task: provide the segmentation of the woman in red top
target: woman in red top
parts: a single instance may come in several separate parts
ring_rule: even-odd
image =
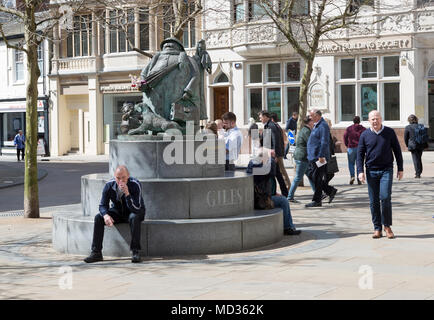
[[[344,143],[347,148],[348,164],[349,169],[351,178],[350,181],[350,185],[354,184],[355,178],[355,165],[357,157],[357,149],[361,133],[367,129],[360,124],[360,116],[355,116],[353,120],[353,125],[349,126],[346,130],[344,134]],[[357,177],[358,184],[361,184],[360,180]]]

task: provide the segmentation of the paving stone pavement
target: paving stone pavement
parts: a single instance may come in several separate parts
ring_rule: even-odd
[[[300,204],[291,204],[292,215],[297,228],[303,230],[300,236],[285,236],[281,242],[267,247],[240,253],[194,256],[144,258],[141,264],[131,264],[130,259],[106,257],[104,262],[92,264],[82,262],[83,256],[60,254],[53,249],[51,243],[51,215],[60,210],[67,210],[68,206],[41,208],[41,219],[25,219],[16,212],[0,212],[0,299],[138,299],[159,300],[174,299],[178,300],[289,299],[425,299],[434,300],[434,153],[426,152],[424,156],[424,172],[420,180],[415,179],[410,153],[404,153],[405,175],[403,181],[394,181],[392,198],[393,210],[393,229],[397,239],[371,239],[373,228],[371,224],[367,186],[349,185],[345,154],[338,154],[340,170],[331,183],[339,189],[335,201],[320,208],[305,209],[303,205],[311,200],[311,187],[300,187],[295,194]],[[288,169],[291,179],[294,172]]]

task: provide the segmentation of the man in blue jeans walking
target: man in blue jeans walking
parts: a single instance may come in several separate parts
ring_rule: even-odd
[[[374,229],[373,239],[382,238],[382,225],[388,238],[393,239],[394,235],[390,226],[392,225],[392,209],[391,200],[393,173],[393,168],[394,154],[398,168],[397,177],[400,181],[403,176],[403,157],[397,137],[393,129],[382,125],[382,118],[380,112],[373,110],[369,114],[370,129],[363,132],[360,137],[357,156],[357,170],[359,179],[365,183],[364,163],[366,166],[366,177],[370,201],[370,207]]]

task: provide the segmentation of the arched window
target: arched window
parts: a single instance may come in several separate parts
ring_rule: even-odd
[[[434,78],[434,63],[433,63],[430,68],[428,72],[428,78]]]
[[[215,79],[214,83],[225,83],[229,82],[229,80],[227,76],[225,75],[227,74],[222,73]]]

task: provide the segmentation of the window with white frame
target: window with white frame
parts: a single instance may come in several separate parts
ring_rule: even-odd
[[[148,50],[150,49],[149,40],[149,9],[141,8],[139,10],[139,20],[140,40],[140,49],[143,50]]]
[[[23,51],[14,49],[14,61],[15,69],[14,67],[15,73],[15,80],[16,82],[20,81],[24,81],[24,55]]]
[[[363,121],[367,121],[369,112],[373,110],[379,110],[385,121],[400,121],[400,73],[399,54],[388,56],[379,56],[343,58],[338,61],[338,74],[337,89],[340,113],[340,121],[352,121],[355,115],[359,115]]]
[[[38,65],[40,71],[40,75],[42,76],[44,72],[43,65],[43,43],[41,43],[38,47],[37,49]]]
[[[175,17],[172,5],[164,5],[162,11],[163,9],[163,35],[165,39],[173,36],[175,27]],[[196,46],[196,23],[194,18],[188,21],[184,27],[182,36],[181,41],[183,44],[184,48],[192,48]],[[195,3],[184,0],[186,5],[185,17],[190,16],[195,10]]]
[[[244,20],[245,11],[244,0],[234,0],[234,5],[233,17],[234,23],[236,23],[243,22]]]
[[[296,0],[293,6],[292,11],[292,16],[294,16],[309,15],[310,5],[310,1],[308,0]],[[285,11],[287,12],[289,9],[289,3],[291,2],[284,0],[279,0],[278,3],[278,8],[279,12],[285,16],[286,16]]]
[[[271,61],[269,62],[260,62],[247,65],[247,75],[246,82],[248,102],[247,109],[248,118],[253,117],[258,121],[257,113],[263,109],[276,113],[280,121],[284,122],[288,116],[295,112],[299,112],[299,101],[301,66],[299,61],[283,61],[279,62]]]
[[[132,51],[132,49],[135,45],[135,26],[134,9],[129,9],[125,10],[113,10],[109,12],[109,52],[112,53]]]
[[[81,15],[77,16],[74,16],[73,23],[73,31],[70,33],[68,33],[67,40],[67,57],[85,56],[89,56],[91,54],[92,46],[92,30],[91,15]]]

